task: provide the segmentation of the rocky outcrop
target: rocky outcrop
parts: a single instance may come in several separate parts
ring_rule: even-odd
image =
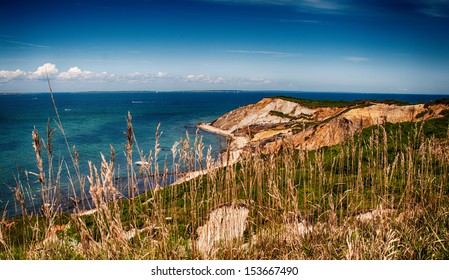
[[[258,102],[258,103],[245,106],[232,111],[224,115],[212,123],[212,126],[228,131],[233,131],[253,125],[266,125],[279,124],[289,122],[291,118],[286,117],[291,116],[309,115],[314,114],[316,110],[311,109],[300,105],[300,104],[276,98],[265,98]],[[285,117],[278,116],[272,113],[274,111],[285,113]]]
[[[370,126],[382,124],[388,122],[392,123],[407,122],[418,120],[417,115],[423,112],[424,105],[422,104],[401,106],[397,105],[380,104],[366,104],[359,107],[345,109],[342,113],[328,117],[328,121],[319,123],[307,130],[296,134],[291,137],[296,146],[300,146],[305,149],[316,149],[323,146],[329,146],[337,144],[343,141],[356,132]]]
[[[197,245],[198,250],[202,253],[204,258],[213,258],[217,252],[217,246],[228,244],[235,239],[242,238],[247,225],[246,221],[250,210],[245,205],[232,205],[230,206],[223,206],[216,209],[211,212],[208,220],[205,225],[198,228],[197,231],[198,236]]]
[[[296,102],[282,98],[265,98],[256,103],[241,107],[226,114],[209,124],[202,124],[203,128],[212,131],[217,130],[222,134],[241,141],[246,138],[245,147],[256,146],[270,150],[276,149],[287,141],[298,148],[309,149],[316,149],[320,147],[334,145],[342,142],[357,131],[370,126],[388,122],[393,123],[419,121],[442,116],[449,108],[448,104],[439,104],[435,103],[425,104],[405,105],[366,101],[356,103],[344,106],[337,106],[321,107],[302,104],[300,100]],[[231,150],[242,149],[242,145],[233,145],[238,147]]]

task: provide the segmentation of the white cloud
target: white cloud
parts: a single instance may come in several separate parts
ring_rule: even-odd
[[[0,70],[0,81],[9,81],[14,79],[18,79],[25,78],[27,74],[23,71],[18,69],[14,71]]]
[[[168,76],[168,73],[166,72],[158,72],[156,75],[156,77],[160,78],[164,78]]]
[[[109,88],[113,85],[132,88],[153,86],[158,87],[185,87],[198,88],[233,87],[237,87],[241,86],[246,87],[272,85],[273,81],[262,78],[247,78],[216,76],[205,74],[194,74],[170,76],[167,72],[160,71],[153,73],[133,72],[126,74],[114,74],[106,72],[100,72],[84,70],[77,66],[71,67],[65,71],[59,71],[54,63],[46,63],[36,68],[36,70],[27,72],[20,69],[11,71],[7,70],[0,70],[0,82],[2,86],[27,87],[38,85],[43,85],[42,80],[45,80],[48,75],[52,83],[60,88],[69,87],[69,89],[80,88],[88,90]]]
[[[57,77],[57,79],[62,80],[98,80],[100,81],[106,79],[113,77],[112,76],[106,72],[100,72],[84,71],[80,69],[81,68],[74,66],[76,67],[71,67],[68,71],[59,73]]]
[[[204,75],[196,75],[190,74],[186,76],[185,77],[185,82],[187,82],[202,81],[206,80],[206,76]]]
[[[228,80],[222,77],[212,77],[208,75],[201,75],[203,74],[197,75],[190,74],[186,76],[184,76],[184,82],[188,83],[195,82],[211,84],[223,84],[228,83]]]
[[[211,84],[224,84],[233,85],[240,86],[238,85],[253,86],[268,85],[273,84],[273,81],[267,79],[261,78],[225,78],[220,76],[216,77],[211,76],[207,75],[197,75],[189,74],[191,75],[184,76],[183,79],[185,83]]]
[[[366,57],[350,56],[346,56],[348,57],[344,57],[343,59],[351,62],[362,62],[369,61],[370,59]]]
[[[37,68],[36,71],[27,73],[21,70],[17,70],[14,72],[20,71],[21,75],[23,75],[32,80],[35,79],[47,78],[47,74],[51,78],[58,80],[66,81],[85,80],[98,80],[98,81],[110,79],[116,77],[112,74],[108,74],[107,72],[99,72],[87,71],[83,70],[76,66],[70,68],[64,72],[60,72],[57,68],[55,64],[51,63],[45,63]]]
[[[210,80],[210,83],[217,84],[222,84],[227,83],[227,80],[225,78],[221,77],[217,77],[215,78]]]
[[[131,72],[133,73],[128,73],[125,78],[128,79],[135,80],[139,80],[143,79],[150,78],[150,75],[144,73],[138,72]]]
[[[55,75],[59,72],[55,64],[50,63],[46,63],[41,66],[38,67],[36,71],[29,74],[28,77],[28,78],[32,79],[41,78],[46,78],[47,76],[51,77]]]
[[[157,79],[159,79],[164,78],[168,76],[168,73],[166,72],[159,72],[155,74],[144,73],[138,72],[131,72],[133,73],[128,73],[128,74],[124,76],[124,79],[128,80],[128,82],[133,82],[138,81],[145,82],[154,81]]]
[[[263,85],[273,84],[273,81],[269,80],[270,79],[257,78],[253,78],[249,80],[255,84],[265,84]]]
[[[58,79],[69,80],[76,79],[80,78],[83,74],[83,70],[82,72],[81,69],[77,67],[73,67],[68,70],[69,71],[63,72],[62,72],[58,75]],[[84,74],[88,75],[89,74],[88,70],[87,73]]]

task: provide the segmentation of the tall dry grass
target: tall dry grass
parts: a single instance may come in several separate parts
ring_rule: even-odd
[[[351,138],[340,145],[312,151],[299,150],[287,140],[279,152],[267,154],[256,147],[255,151],[243,153],[238,163],[219,168],[219,162],[213,158],[210,148],[206,150],[199,134],[193,138],[188,134],[173,145],[171,158],[166,158],[162,167],[159,160],[159,140],[162,134],[157,127],[155,149],[147,156],[140,150],[132,124],[132,117],[129,113],[126,119],[125,151],[127,158],[125,190],[121,180],[117,180],[118,169],[113,146],[108,157],[100,154],[101,164],[97,167],[89,161],[89,174],[81,174],[80,158],[84,158],[66,141],[71,161],[54,164],[51,138],[55,130],[48,127],[45,141],[35,129],[32,134],[37,172],[29,172],[16,180],[16,199],[23,212],[21,217],[10,219],[2,218],[0,225],[0,259],[301,259],[447,259],[449,255],[449,201],[449,154],[448,139],[425,138],[422,125],[417,124],[406,132],[399,126],[394,130],[387,131],[385,126],[379,126]],[[36,211],[28,211],[24,200],[34,183],[36,179],[41,189],[41,204]],[[73,207],[69,213],[62,210],[61,185],[64,180],[70,184]],[[203,175],[171,185],[172,179],[203,169]],[[143,164],[139,168],[134,165],[134,150]],[[62,123],[58,115],[58,129],[66,139]],[[138,193],[143,184],[144,194]]]

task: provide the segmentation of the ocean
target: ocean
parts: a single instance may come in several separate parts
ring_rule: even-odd
[[[171,148],[174,143],[189,134],[191,138],[195,137],[197,122],[211,122],[223,114],[239,107],[256,102],[264,97],[282,95],[313,99],[342,100],[372,99],[383,100],[395,99],[412,103],[426,102],[440,98],[447,98],[449,95],[399,94],[372,94],[350,93],[247,91],[182,91],[178,92],[103,92],[55,93],[54,97],[67,138],[70,147],[75,146],[79,154],[79,160],[82,174],[88,175],[88,160],[99,166],[101,152],[108,158],[111,144],[116,151],[116,163],[122,167],[124,173],[116,176],[126,176],[126,161],[125,152],[127,122],[126,118],[129,111],[131,115],[135,136],[140,149],[148,156],[154,148],[156,128],[160,124],[161,137],[159,143],[161,151],[159,158],[171,160]],[[53,138],[53,150],[55,162],[66,162],[71,165],[65,141],[57,124],[55,111],[49,93],[29,93],[25,94],[0,94],[0,208],[8,217],[20,214],[20,208],[14,198],[14,192],[17,187],[16,178],[23,175],[25,171],[38,172],[32,142],[31,133],[35,127],[44,140],[46,136],[47,124],[56,129]],[[200,131],[206,150],[211,145],[214,156],[224,149],[226,141],[220,136]],[[39,195],[39,183],[32,183],[31,193],[26,201],[28,207],[35,209],[39,200],[33,201]],[[67,176],[63,169],[61,175],[62,179]],[[68,189],[68,185],[60,187]],[[138,160],[137,154],[133,159]]]

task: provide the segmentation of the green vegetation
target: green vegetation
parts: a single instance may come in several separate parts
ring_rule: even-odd
[[[434,137],[437,139],[443,139],[447,137],[449,126],[449,115],[441,118],[436,118],[425,121],[415,122],[405,122],[397,124],[387,123],[385,125],[385,129],[388,131],[394,131],[400,136],[401,142],[414,136],[411,134],[416,133],[416,126],[419,126],[421,128],[420,132],[424,137],[429,138]],[[365,139],[371,134],[375,127],[370,127],[363,130],[362,134]],[[396,142],[389,142],[389,146],[398,145]]]
[[[448,117],[449,115],[449,109],[444,109],[446,110],[442,110],[440,113],[440,116],[443,116]]]
[[[293,120],[299,119],[295,116],[292,116],[279,111],[271,110],[269,113],[274,116],[277,116],[283,118],[287,118]]]
[[[426,115],[427,111],[423,111],[419,113],[416,115],[416,119],[417,117],[418,119],[424,117]]]
[[[357,102],[353,102],[342,100],[337,101],[333,100],[319,100],[305,99],[286,96],[275,96],[275,98],[279,98],[288,101],[298,103],[302,105],[310,108],[325,107],[343,107],[353,105]]]
[[[410,105],[410,103],[398,100],[382,100],[384,101],[376,100],[356,100],[352,101],[340,100],[321,100],[305,99],[293,97],[285,96],[276,96],[273,98],[279,98],[287,101],[294,102],[300,104],[309,108],[328,107],[337,107],[358,106],[362,105],[363,106],[369,106],[370,103],[381,103],[391,105],[397,105],[399,106]],[[434,102],[440,102],[434,104],[447,104],[445,99],[440,99]]]
[[[243,154],[239,162],[219,168],[208,152],[204,155],[204,146],[197,134],[194,140],[188,136],[172,147],[172,159],[167,159],[166,167],[158,166],[158,143],[151,158],[141,155],[139,159],[150,163],[137,170],[133,164],[133,152],[137,147],[130,114],[128,118],[125,152],[128,158],[128,187],[129,199],[121,199],[116,195],[115,164],[115,152],[112,148],[109,157],[102,157],[101,167],[90,165],[89,175],[76,174],[69,180],[74,187],[85,189],[91,194],[96,211],[85,215],[85,209],[79,204],[71,214],[58,211],[58,194],[55,190],[64,166],[44,166],[42,158],[45,154],[51,158],[51,133],[46,133],[45,146],[36,130],[33,135],[42,199],[50,207],[43,207],[41,216],[26,214],[18,218],[0,220],[0,259],[284,259],[449,259],[449,172],[448,117],[417,123],[386,124],[365,129],[342,144],[313,151],[298,150],[286,143],[279,151],[270,153],[259,150]],[[137,176],[147,182],[157,183],[156,172],[162,181],[167,180],[168,170],[176,174],[195,171],[200,167],[208,171],[204,175],[171,186],[154,188],[139,196],[134,194]],[[219,235],[209,225],[214,219],[222,221],[221,240],[204,245],[204,230]],[[26,178],[18,178],[16,195],[19,206],[32,183]],[[78,170],[81,155],[73,152],[73,166]],[[239,235],[234,233],[239,222],[245,226]],[[227,213],[212,219],[211,214],[218,215],[220,208]]]
[[[381,103],[391,105],[396,105],[401,106],[410,105],[410,103],[408,102],[392,99],[388,99],[390,100],[381,100],[383,101],[375,100],[365,100],[367,101],[377,103]],[[358,102],[362,102],[360,101],[355,101]]]
[[[428,108],[429,106],[441,104],[445,105],[449,105],[449,98],[440,98],[442,99],[438,99],[434,101],[429,102],[424,105],[425,108]]]

